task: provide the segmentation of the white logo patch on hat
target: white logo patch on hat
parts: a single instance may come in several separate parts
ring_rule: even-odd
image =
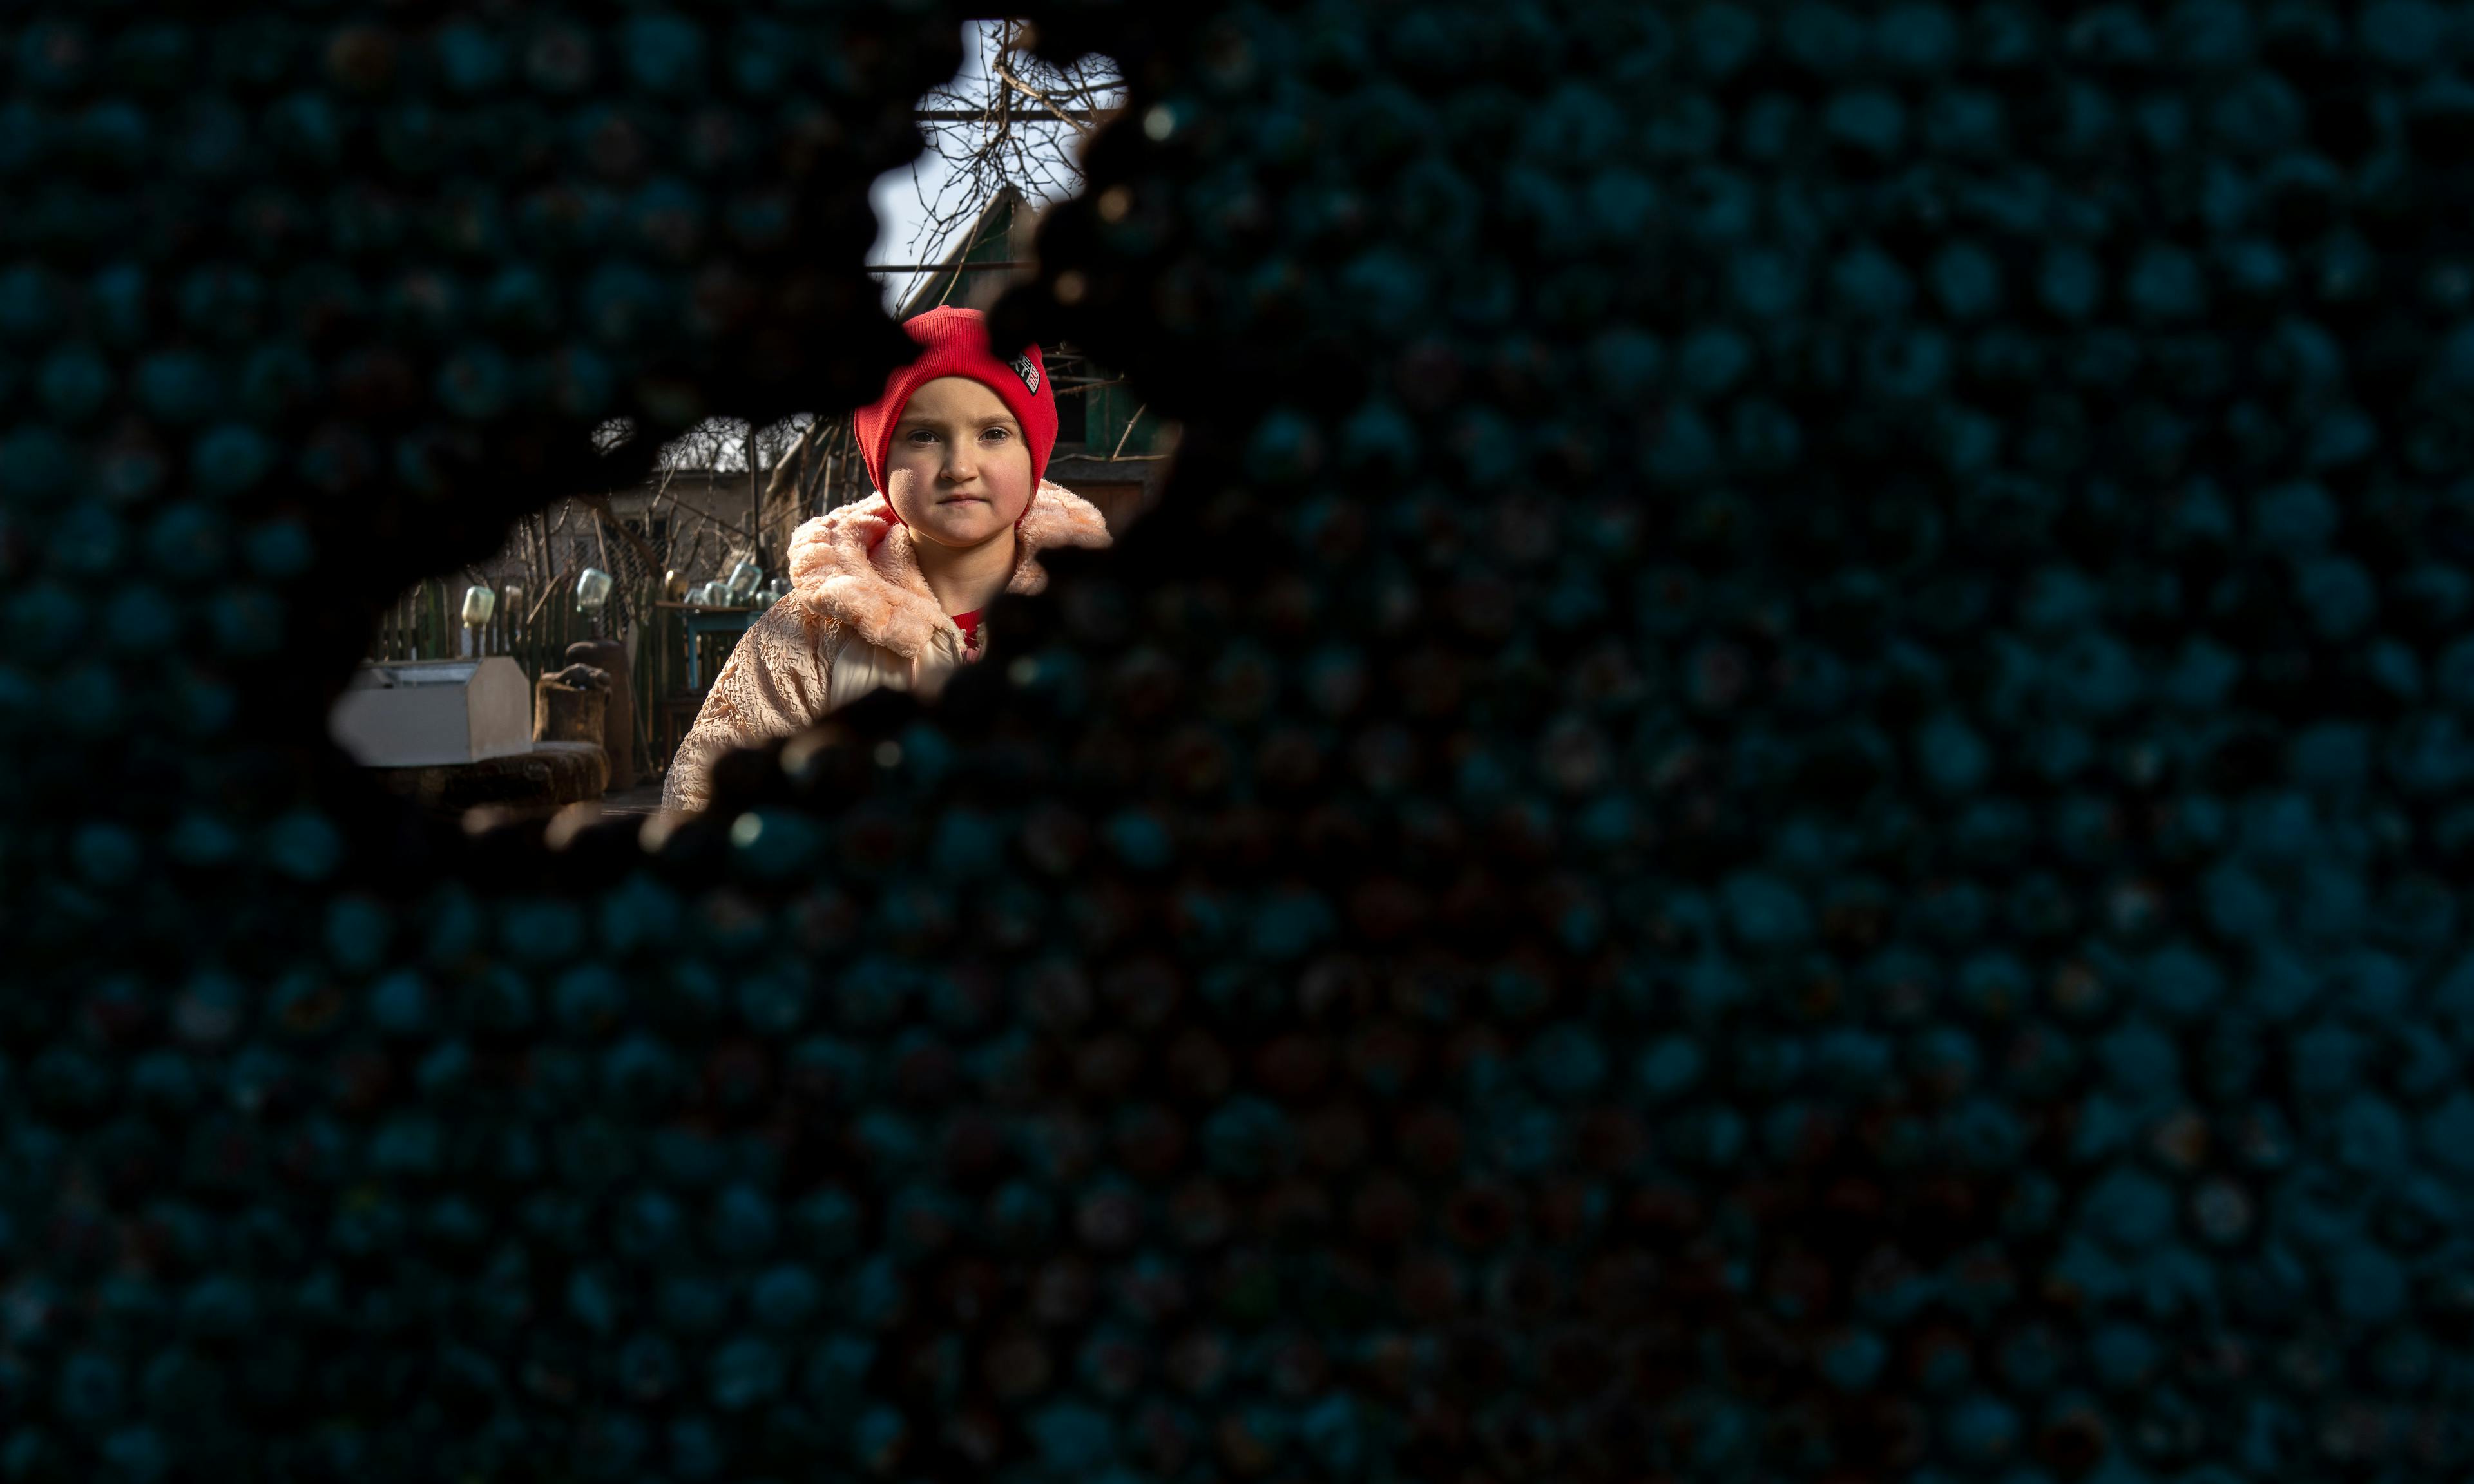
[[[1030,391],[1036,395],[1040,383],[1039,371],[1027,353],[1013,359],[1010,366],[1023,380]]]

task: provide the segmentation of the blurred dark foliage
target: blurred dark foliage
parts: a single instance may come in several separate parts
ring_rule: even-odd
[[[20,6],[0,18],[14,83],[0,108],[0,1480],[1616,1478],[2422,1479],[2474,1468],[2474,1099],[2461,1073],[2474,1017],[2462,878],[2474,839],[2474,8],[2428,2],[1811,6],[1465,3],[1028,6],[1054,56],[1114,55],[1136,95],[1040,238],[1041,279],[1000,305],[1003,336],[1075,340],[1187,429],[1167,501],[1113,552],[1060,558],[1050,594],[997,610],[993,655],[929,710],[887,696],[724,771],[716,811],[647,847],[628,826],[433,835],[325,748],[318,719],[382,603],[571,485],[621,480],[693,419],[850,404],[901,350],[861,272],[867,181],[918,148],[910,103],[958,65],[959,9],[773,2],[721,8]],[[644,431],[596,462],[586,430],[619,415]]]

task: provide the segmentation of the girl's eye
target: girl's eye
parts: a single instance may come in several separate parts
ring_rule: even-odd
[[[982,434],[985,439],[1002,442],[1010,436],[1010,430],[1003,428],[989,428]]]

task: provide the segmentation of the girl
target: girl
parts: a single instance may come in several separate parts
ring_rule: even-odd
[[[1111,539],[1097,509],[1043,477],[1058,426],[1055,397],[1035,345],[1007,362],[990,351],[983,316],[974,309],[941,308],[910,320],[905,328],[922,347],[918,359],[892,374],[880,400],[855,413],[855,434],[878,496],[809,520],[793,534],[788,555],[792,591],[752,623],[718,675],[665,776],[664,809],[695,811],[708,802],[710,766],[722,753],[793,733],[880,686],[933,696],[952,671],[982,651],[980,614],[1001,592],[1037,593],[1047,583],[1036,553],[1057,546],[1105,547]]]

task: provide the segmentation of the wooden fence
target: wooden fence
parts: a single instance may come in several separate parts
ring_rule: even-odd
[[[672,731],[681,729],[695,698],[687,691],[686,634],[675,609],[654,606],[659,594],[649,589],[613,594],[606,611],[643,615],[633,625],[606,617],[600,636],[588,617],[575,610],[572,571],[543,593],[523,592],[519,613],[503,593],[490,623],[468,636],[459,615],[467,583],[432,578],[406,590],[381,617],[365,658],[376,662],[501,655],[514,658],[530,681],[564,667],[569,644],[599,636],[626,639],[630,626],[637,631],[630,677],[634,702],[636,760],[639,777],[650,781],[667,762]],[[707,637],[702,677],[707,684],[728,652],[728,641]]]

